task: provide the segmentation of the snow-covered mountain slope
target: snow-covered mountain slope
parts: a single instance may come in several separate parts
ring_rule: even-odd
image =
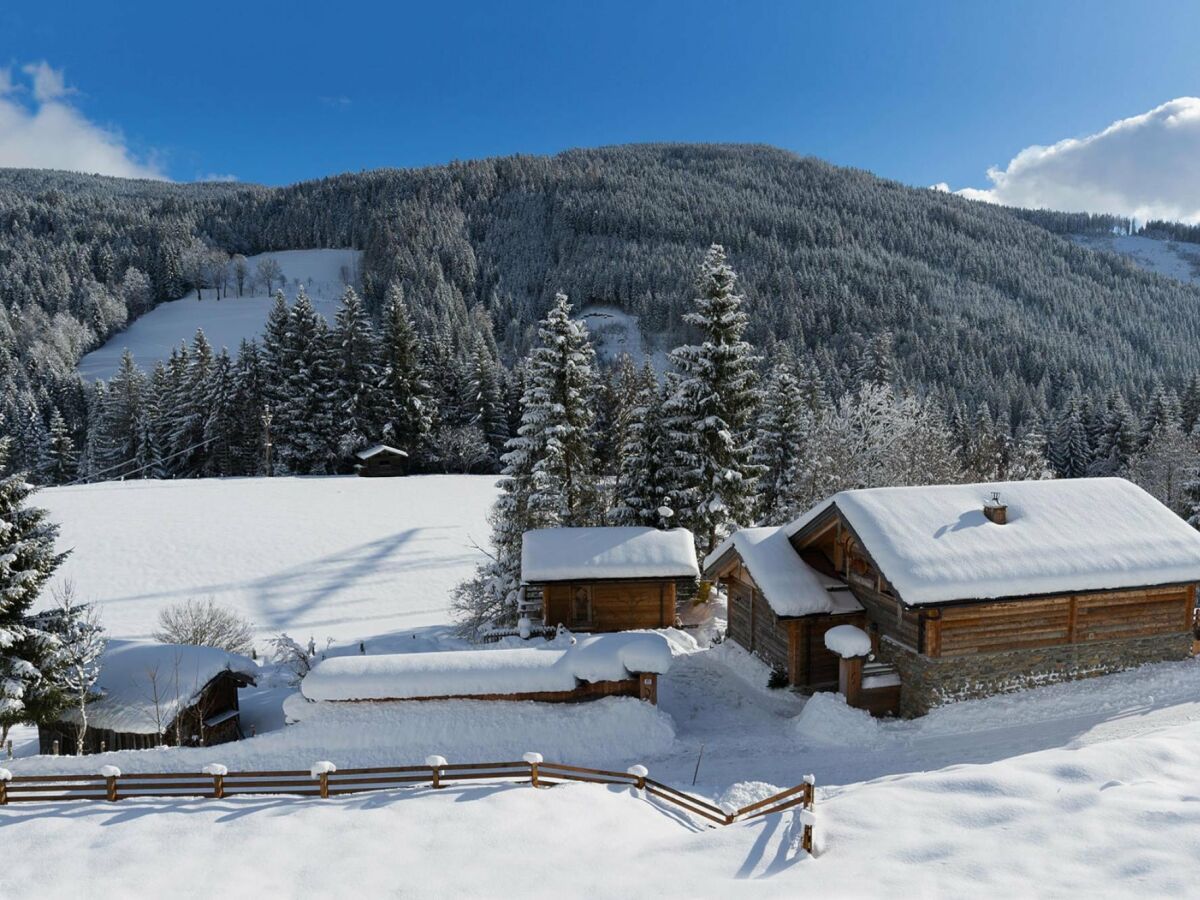
[[[132,351],[138,364],[147,371],[159,360],[164,360],[181,341],[190,343],[198,328],[203,330],[210,343],[217,348],[226,347],[234,353],[243,338],[254,338],[261,334],[272,300],[263,287],[255,282],[252,294],[237,298],[235,290],[218,301],[213,290],[205,290],[198,302],[194,291],[181,299],[161,304],[82,359],[77,369],[86,380],[107,379],[115,372],[126,348]],[[331,323],[344,286],[358,282],[361,252],[348,249],[318,249],[272,252],[246,258],[252,276],[261,261],[271,257],[279,264],[286,282],[284,289],[289,301],[294,299],[301,283],[318,309]]]
[[[356,641],[416,627],[449,622],[449,592],[484,556],[475,544],[486,545],[490,534],[485,518],[496,493],[493,476],[364,477],[205,479],[113,482],[45,489],[35,499],[61,527],[59,548],[72,550],[55,581],[72,580],[80,597],[98,603],[105,627],[115,637],[147,637],[154,630],[159,608],[193,597],[211,599],[245,613],[261,636],[287,629],[298,639]]]
[[[638,316],[626,312],[615,306],[595,305],[585,305],[575,315],[586,324],[598,357],[605,363],[612,363],[622,355],[627,353],[639,367],[648,359],[657,372],[664,372],[667,368],[667,354],[665,350],[653,346],[645,341],[641,329]]]
[[[1106,250],[1126,257],[1141,269],[1193,284],[1200,284],[1200,245],[1156,239],[1137,235],[1072,235],[1072,240],[1093,250]]]

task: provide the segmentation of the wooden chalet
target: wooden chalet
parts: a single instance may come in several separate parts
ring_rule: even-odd
[[[921,714],[940,703],[1111,672],[1145,663],[1191,657],[1192,621],[1200,570],[1200,533],[1135,485],[1123,479],[1063,480],[872,489],[840,492],[787,526],[738,531],[706,559],[705,574],[724,585],[728,598],[729,637],[786,675],[789,684],[808,691],[837,689],[840,659],[825,647],[823,634],[839,623],[859,626],[871,635],[874,653],[863,674],[862,704],[880,712],[894,706],[907,715]]]
[[[408,465],[408,455],[406,451],[383,444],[378,444],[360,451],[355,454],[358,461],[355,465],[355,470],[358,475],[364,477],[394,477],[406,475]]]
[[[523,614],[540,618],[545,626],[563,625],[574,631],[601,632],[674,626],[677,604],[694,596],[699,572],[693,536],[687,529],[658,530],[646,527],[544,528],[524,533],[522,551]]]
[[[88,726],[85,738],[85,754],[112,750],[145,749],[163,745],[207,746],[244,738],[240,722],[238,688],[256,683],[257,664],[245,657],[213,648],[111,639],[101,659],[101,668],[96,687],[97,698],[87,706]],[[39,728],[40,753],[75,754],[79,712],[69,708],[60,721]]]

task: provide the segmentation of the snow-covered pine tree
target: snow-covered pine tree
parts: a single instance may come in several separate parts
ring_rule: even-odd
[[[0,746],[4,743],[11,725],[30,720],[34,712],[27,703],[27,695],[34,691],[40,679],[48,647],[43,635],[28,625],[27,616],[43,586],[65,557],[53,550],[58,527],[47,521],[44,510],[29,505],[29,499],[34,490],[23,473],[8,471],[8,442],[0,439],[0,522],[5,526],[0,529]]]
[[[408,453],[410,464],[419,464],[419,452],[425,438],[431,431],[436,408],[429,386],[422,372],[422,346],[405,303],[403,291],[397,282],[388,287],[382,314],[381,337],[381,364],[378,387],[382,406],[383,421],[382,436],[386,442]]]
[[[379,343],[372,324],[361,299],[352,287],[346,286],[331,335],[334,364],[335,393],[334,400],[334,426],[337,437],[338,456],[343,461],[349,461],[355,453],[377,439],[382,429],[379,414],[380,404],[377,397]]]
[[[324,474],[333,470],[336,460],[336,441],[334,437],[333,410],[334,377],[328,326],[301,286],[289,316],[289,329],[283,355],[285,395],[275,411],[274,428],[280,466],[288,471],[300,474]]]
[[[40,474],[43,482],[54,485],[66,484],[76,478],[78,462],[78,455],[71,432],[58,408],[54,407],[51,415],[47,447]]]
[[[265,459],[263,415],[266,407],[266,367],[262,353],[257,342],[244,339],[240,346],[233,372],[234,389],[232,403],[232,414],[234,421],[234,474],[250,475],[255,474],[265,474]]]
[[[209,419],[207,404],[209,384],[215,361],[214,352],[202,329],[197,329],[188,358],[187,372],[178,391],[172,399],[172,405],[168,413],[171,424],[171,430],[169,450],[174,456],[172,463],[173,470],[185,476],[199,475],[204,471],[207,449],[204,443],[206,426]]]
[[[1053,440],[1050,445],[1051,463],[1059,476],[1069,478],[1086,476],[1091,459],[1091,450],[1088,444],[1087,430],[1082,417],[1082,409],[1078,395],[1072,394],[1060,412]]]
[[[662,410],[664,397],[654,370],[647,364],[639,375],[620,454],[615,490],[615,503],[606,516],[610,524],[621,526],[650,526],[662,529],[673,527],[674,510],[671,506],[671,453]]]
[[[141,413],[145,390],[145,376],[135,364],[132,354],[127,349],[122,356],[120,366],[103,390],[97,393],[101,406],[97,430],[93,431],[93,462],[97,469],[96,473],[107,479],[118,478],[133,472],[138,455],[138,420]]]
[[[213,361],[209,375],[204,385],[201,406],[205,415],[203,430],[203,474],[211,477],[231,474],[234,467],[237,434],[234,416],[234,399],[235,387],[232,361],[227,351],[223,348]]]
[[[79,724],[76,731],[76,754],[83,755],[88,727],[87,709],[96,697],[94,687],[100,673],[100,660],[107,644],[97,610],[91,604],[81,603],[76,600],[73,586],[68,583],[55,592],[55,607],[48,613],[37,619],[51,639],[50,664],[43,672],[43,677],[52,683],[64,700],[64,705],[74,709],[78,716]]]
[[[790,352],[784,351],[772,368],[763,391],[757,420],[754,461],[760,468],[757,520],[764,524],[784,524],[803,512],[803,488],[807,481],[805,463],[812,450],[810,444],[815,423],[812,411],[809,407]]]
[[[1182,427],[1185,434],[1192,434],[1200,420],[1200,373],[1193,375],[1182,395],[1180,405],[1181,409]]]
[[[470,362],[470,374],[468,388],[468,401],[471,413],[470,423],[481,431],[487,443],[488,453],[494,465],[498,463],[509,437],[507,418],[503,388],[503,370],[482,337],[476,336]]]
[[[755,410],[755,360],[749,343],[741,339],[747,325],[742,296],[737,293],[737,277],[719,244],[709,248],[699,270],[694,310],[685,315],[685,321],[700,331],[701,343],[677,347],[670,356],[674,369],[669,380],[671,395],[664,406],[674,452],[676,523],[692,530],[700,554],[710,553],[729,528],[751,521],[757,466],[753,465],[750,426]]]
[[[1042,480],[1054,477],[1046,452],[1046,439],[1036,418],[1031,418],[1011,443],[1004,475],[1005,480]]]
[[[1157,431],[1172,427],[1181,428],[1182,413],[1179,399],[1174,392],[1160,385],[1153,392],[1141,424],[1139,434],[1140,448],[1145,448],[1153,439]]]

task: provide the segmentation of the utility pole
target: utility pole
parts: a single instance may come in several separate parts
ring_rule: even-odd
[[[265,405],[261,419],[264,430],[264,445],[266,476],[270,478],[273,474],[272,467],[272,452],[271,425],[273,417],[269,405]]]

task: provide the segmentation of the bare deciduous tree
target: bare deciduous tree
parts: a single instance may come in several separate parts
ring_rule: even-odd
[[[155,639],[163,642],[212,647],[249,656],[253,650],[253,626],[248,620],[232,610],[219,606],[210,598],[201,599],[194,598],[161,610],[159,614],[158,630],[154,632]]]

